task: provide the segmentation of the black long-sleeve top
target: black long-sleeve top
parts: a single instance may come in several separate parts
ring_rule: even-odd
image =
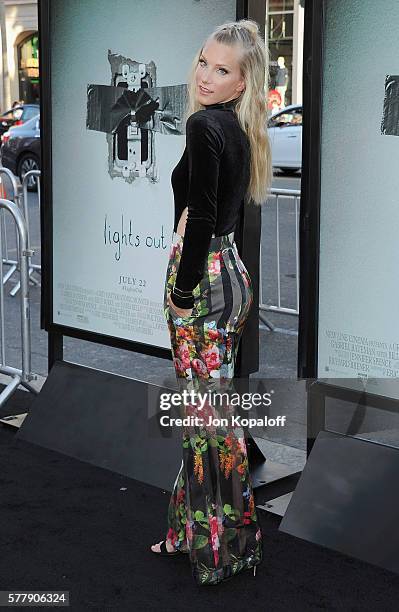
[[[180,160],[172,171],[171,180],[174,196],[175,209],[174,220],[175,233],[183,210],[188,207],[183,246],[179,268],[171,297],[173,303],[180,308],[192,308],[194,304],[193,290],[203,277],[207,255],[212,235],[218,236],[227,234],[234,231],[248,190],[250,175],[250,144],[246,134],[241,127],[234,109],[238,98],[227,102],[209,105],[191,115],[186,122],[186,147]]]

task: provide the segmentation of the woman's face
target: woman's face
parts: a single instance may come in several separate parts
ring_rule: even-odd
[[[196,91],[198,102],[203,105],[209,105],[228,101],[238,97],[245,88],[245,83],[240,72],[239,59],[239,47],[226,45],[210,39],[203,47],[195,73]]]

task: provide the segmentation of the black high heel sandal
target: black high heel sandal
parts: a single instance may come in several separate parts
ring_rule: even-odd
[[[169,557],[181,554],[181,551],[177,550],[173,551],[174,552],[169,552],[166,547],[166,542],[165,540],[161,542],[160,547],[160,552],[152,551],[154,550],[150,549],[153,554],[160,556],[165,556]]]

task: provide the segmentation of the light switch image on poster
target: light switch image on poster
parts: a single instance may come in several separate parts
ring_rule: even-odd
[[[183,114],[186,102],[186,85],[156,87],[156,68],[153,60],[147,64],[113,53],[109,49],[108,56],[111,72],[111,85],[89,84],[87,88],[87,116],[86,125],[87,129],[103,132],[107,134],[109,171],[110,177],[121,177],[130,183],[137,177],[146,177],[154,182],[159,181],[156,159],[154,132],[173,135],[185,134]]]

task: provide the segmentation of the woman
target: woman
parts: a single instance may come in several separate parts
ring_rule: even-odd
[[[272,176],[270,147],[266,129],[265,77],[268,73],[268,57],[256,22],[248,20],[221,25],[212,33],[194,59],[189,82],[189,100],[186,127],[186,148],[172,175],[175,209],[174,231],[165,284],[164,309],[171,338],[173,360],[180,387],[206,390],[219,388],[223,382],[232,380],[239,342],[253,299],[251,281],[234,243],[234,232],[242,207],[250,197],[257,205],[264,201]],[[209,402],[200,409],[193,403],[183,406],[183,416],[203,416],[203,424],[184,427],[182,465],[177,475],[169,505],[166,540],[152,546],[150,550],[159,555],[170,556],[184,552],[188,554],[194,578],[198,585],[217,584],[245,569],[255,568],[262,561],[262,536],[256,514],[245,441],[241,427],[215,425],[217,418],[232,414],[231,406],[216,406]]]

